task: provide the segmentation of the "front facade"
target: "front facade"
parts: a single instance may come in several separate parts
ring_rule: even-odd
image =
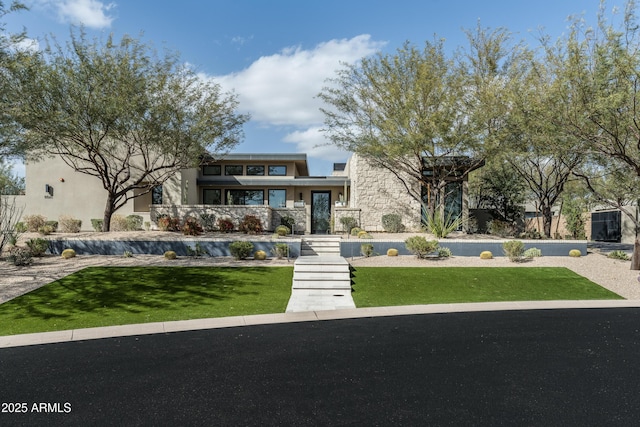
[[[115,213],[124,216],[133,214],[142,216],[155,229],[155,222],[161,214],[182,218],[192,216],[198,219],[203,215],[229,219],[236,225],[247,214],[259,216],[266,230],[272,230],[283,222],[295,220],[294,231],[299,234],[324,234],[343,231],[340,218],[350,216],[356,219],[360,227],[370,231],[383,231],[382,216],[391,213],[400,214],[407,231],[418,231],[421,227],[421,203],[410,196],[404,186],[391,172],[373,166],[362,157],[353,155],[347,163],[335,164],[331,176],[310,176],[305,154],[228,154],[221,159],[205,158],[200,167],[182,170],[161,186],[155,187],[152,191],[131,200]],[[58,158],[52,158],[36,163],[28,163],[26,169],[25,215],[39,214],[56,221],[60,215],[67,215],[82,220],[82,230],[91,230],[91,219],[102,219],[106,200],[106,193],[98,179],[74,171]],[[451,183],[451,205],[463,218],[469,210],[466,201],[466,178]]]

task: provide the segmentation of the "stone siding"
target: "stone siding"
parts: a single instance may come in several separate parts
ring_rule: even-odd
[[[345,233],[349,230],[345,230],[340,220],[345,217],[351,217],[356,219],[359,228],[361,223],[361,209],[353,208],[334,208],[334,232],[339,233]]]
[[[283,217],[288,216],[293,217],[295,221],[295,230],[291,230],[296,234],[304,234],[306,231],[306,225],[307,219],[306,210],[303,206],[302,208],[272,208],[272,221],[271,226],[273,231],[278,226],[282,224],[281,220]]]
[[[178,217],[182,221],[185,217],[190,216],[199,219],[201,214],[213,214],[216,222],[221,217],[232,221],[236,230],[239,224],[246,215],[254,215],[260,219],[264,228],[269,231],[273,231],[272,224],[272,208],[265,205],[253,205],[249,206],[231,205],[152,205],[150,213],[152,222],[157,225],[157,220],[160,215],[168,215],[172,217]]]

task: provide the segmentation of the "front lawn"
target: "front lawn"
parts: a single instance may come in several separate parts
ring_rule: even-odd
[[[606,299],[624,299],[614,293],[565,268],[555,267],[510,267],[504,268],[442,267],[416,268],[360,267],[354,271],[353,299],[357,307],[368,307],[425,304],[473,302],[556,300]]]
[[[0,305],[0,335],[4,335],[116,325],[269,313],[284,313],[290,296],[293,271],[290,267],[90,267],[49,284],[32,292]]]

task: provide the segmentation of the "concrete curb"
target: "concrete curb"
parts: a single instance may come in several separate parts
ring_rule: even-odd
[[[640,300],[563,300],[561,301],[533,301],[441,304],[362,308],[270,314],[245,316],[136,324],[39,333],[4,336],[0,336],[0,348],[5,348],[97,339],[210,329],[272,324],[349,319],[407,315],[476,312],[526,310],[575,309],[634,308],[640,308]]]

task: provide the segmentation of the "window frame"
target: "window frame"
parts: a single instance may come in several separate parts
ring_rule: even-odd
[[[265,174],[265,166],[263,165],[246,165],[246,175],[249,176],[264,176]],[[263,173],[250,173],[250,169],[252,168],[256,168],[259,170],[260,167],[262,172]]]
[[[244,172],[244,165],[232,164],[234,165],[228,164],[230,165],[223,165],[225,166],[224,171],[224,175],[227,176],[242,176]],[[240,168],[240,173],[231,173],[229,172],[230,168]]]
[[[269,165],[268,168],[268,175],[271,176],[286,176],[287,174],[287,165]],[[284,169],[284,173],[276,173],[272,172],[272,168],[282,168]]]
[[[222,169],[221,165],[203,165],[202,168],[202,175],[205,176],[221,176],[222,174]],[[217,168],[219,172],[215,173],[209,173],[207,172],[207,168]]]

